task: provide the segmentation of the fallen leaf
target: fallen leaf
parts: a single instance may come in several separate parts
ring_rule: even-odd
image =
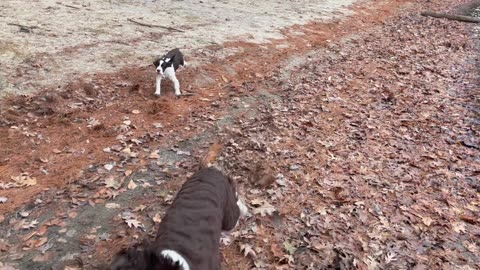
[[[128,177],[129,176],[132,174],[132,170],[128,170],[124,172],[124,175]]]
[[[41,236],[42,236],[48,231],[48,227],[44,225],[45,226],[43,226],[39,228],[41,229],[37,230],[36,235]]]
[[[135,114],[140,114],[140,111],[138,110],[133,110],[132,113]]]
[[[423,216],[422,221],[426,226],[430,226],[434,220],[429,217],[424,217]]]
[[[0,239],[0,252],[4,252],[9,250],[8,249],[9,245],[2,239]],[[2,269],[1,267],[0,269]]]
[[[133,209],[134,212],[142,211],[146,209],[146,206],[142,204]]]
[[[18,269],[8,264],[3,264],[1,261],[0,263],[0,269],[3,270],[18,270]]]
[[[161,217],[160,213],[156,213],[154,217],[152,219],[154,222],[158,224],[161,223],[162,218]]]
[[[256,254],[251,245],[247,244],[240,244],[240,251],[243,252],[243,253],[246,258],[249,254],[250,255],[254,257],[256,257]]]
[[[128,184],[127,188],[131,190],[136,188],[137,186],[133,180],[134,179],[130,180],[129,184]]]
[[[110,209],[121,208],[121,206],[117,203],[107,203],[105,206],[105,207]]]
[[[114,165],[115,164],[110,163],[109,164],[105,164],[104,167],[105,169],[109,171],[113,169]]]
[[[231,237],[227,235],[222,235],[220,239],[220,243],[225,246],[231,245],[230,244],[232,241]]]
[[[141,227],[143,227],[140,221],[139,221],[135,219],[128,219],[124,221],[127,223],[128,227],[130,227],[131,229],[132,226],[136,228]]]
[[[31,261],[38,262],[47,262],[52,260],[53,258],[53,253],[50,252],[44,255],[37,255],[31,259],[33,260]]]
[[[288,254],[293,255],[295,253],[296,249],[296,247],[294,245],[287,241],[283,242],[283,245],[285,249],[288,253]]]
[[[26,230],[34,228],[39,222],[36,220],[34,220],[29,223],[23,224],[21,227],[21,228]]]
[[[277,244],[273,243],[270,247],[271,250],[273,254],[276,258],[282,258],[284,255],[284,253],[281,247]]]
[[[253,211],[255,214],[259,214],[262,216],[264,216],[273,214],[276,210],[270,203],[266,202],[263,202],[265,203],[261,206],[253,209]]]
[[[4,215],[2,214],[0,214],[0,223],[2,223],[5,219]]]
[[[121,184],[115,180],[116,179],[112,176],[108,176],[105,180],[104,182],[107,188],[111,188],[118,189],[121,187]]]
[[[11,177],[11,179],[15,181],[16,185],[17,186],[19,187],[32,186],[37,184],[36,179],[37,178],[30,177],[27,173],[23,173],[18,176],[14,177]]]
[[[462,233],[466,231],[465,224],[466,223],[460,222],[453,222],[452,225],[453,230],[458,233]]]
[[[149,157],[151,159],[156,159],[160,158],[160,154],[159,156],[158,151],[155,151],[151,153]]]
[[[253,206],[258,206],[262,205],[263,201],[262,199],[257,198],[252,200],[251,199],[250,204]]]
[[[47,237],[43,237],[39,239],[34,243],[34,247],[37,248],[43,245],[44,244],[48,241],[48,238]]]

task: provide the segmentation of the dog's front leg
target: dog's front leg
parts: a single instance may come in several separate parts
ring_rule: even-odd
[[[156,88],[155,95],[158,95],[158,97],[161,93],[161,82],[162,78],[161,74],[157,74],[156,79]]]

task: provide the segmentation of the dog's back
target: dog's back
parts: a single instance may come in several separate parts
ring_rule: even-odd
[[[240,211],[237,205],[237,201],[233,184],[223,173],[214,168],[204,168],[198,172],[191,178],[185,182],[166,214],[160,225],[155,243],[157,250],[173,250],[181,254],[187,261],[189,265],[195,266],[195,269],[218,269],[220,261],[219,255],[219,241],[222,230],[229,230],[234,227],[240,215]]]
[[[240,210],[238,205],[234,182],[219,170],[213,167],[208,167],[200,170],[184,183],[161,222],[155,241],[135,256],[135,250],[125,251],[115,258],[111,268],[116,270],[137,269],[141,270],[154,269],[179,269],[214,270],[220,268],[219,240],[222,230],[230,230],[234,228],[240,216]]]

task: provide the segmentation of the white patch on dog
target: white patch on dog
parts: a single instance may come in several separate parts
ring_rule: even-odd
[[[241,216],[247,216],[248,214],[248,208],[239,198],[237,201],[237,204],[240,210]]]
[[[180,88],[180,84],[177,78],[176,77],[175,71],[173,67],[173,66],[165,69],[164,74],[165,77],[171,80],[174,84],[175,95],[181,95]]]
[[[178,262],[179,264],[183,269],[184,270],[190,270],[190,268],[186,260],[180,254],[173,250],[163,250],[161,253],[161,255],[172,260],[174,262]]]

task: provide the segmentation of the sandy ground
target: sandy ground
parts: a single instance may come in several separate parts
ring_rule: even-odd
[[[252,214],[222,242],[222,265],[229,269],[479,269],[480,234],[478,84],[479,26],[419,16],[418,10],[461,13],[468,0],[447,0],[442,2],[383,0],[356,4],[340,19],[311,22],[279,29],[275,39],[250,41],[235,40],[193,49],[190,54],[210,60],[180,71],[178,76],[184,88],[196,95],[177,99],[168,91],[161,97],[153,96],[152,68],[142,62],[112,71],[78,75],[79,79],[68,79],[60,89],[54,84],[35,94],[6,97],[0,101],[0,268],[15,269],[100,269],[120,249],[153,237],[160,218],[183,182],[197,169],[199,160],[213,141],[221,141],[225,147],[222,155],[227,172],[236,180]],[[76,4],[62,9],[78,12],[81,2]],[[187,29],[185,25],[170,23],[176,28]]]
[[[174,0],[164,1],[138,0],[122,1],[92,0],[63,2],[52,0],[30,1],[8,0],[0,2],[0,96],[9,93],[26,93],[52,86],[63,86],[68,82],[82,74],[116,71],[126,66],[149,66],[153,58],[176,46],[183,49],[190,63],[194,66],[213,57],[223,57],[236,51],[220,50],[213,51],[204,48],[211,45],[221,46],[225,41],[240,40],[263,43],[273,39],[284,38],[280,30],[292,25],[328,19],[351,13],[345,7],[357,1],[351,0],[259,1],[224,1]],[[172,31],[157,27],[147,27],[132,23],[129,19],[148,24],[175,28],[183,32]],[[28,27],[23,29],[13,23]]]

